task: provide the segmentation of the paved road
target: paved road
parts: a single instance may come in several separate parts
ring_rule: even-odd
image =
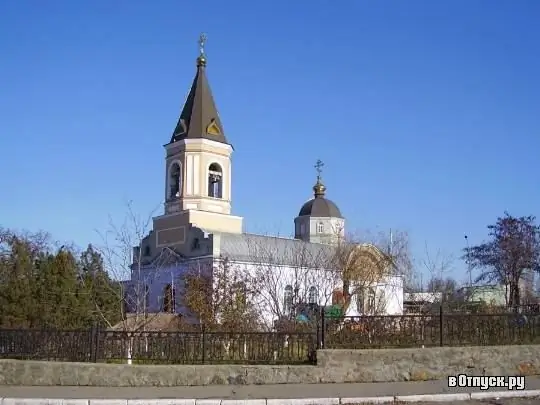
[[[433,402],[415,403],[418,405],[540,405],[540,398],[529,398],[523,399],[513,398],[511,399],[490,400],[478,401],[478,400],[446,402]]]
[[[170,398],[212,398],[229,399],[292,398],[366,397],[425,394],[431,394],[465,392],[476,392],[480,389],[448,388],[445,380],[435,381],[384,383],[343,384],[303,384],[224,386],[170,387],[28,387],[0,386],[0,397],[51,398],[116,399],[147,399]],[[526,381],[526,389],[531,390],[540,389],[540,377],[528,377]],[[500,391],[503,389],[493,389],[493,391]]]

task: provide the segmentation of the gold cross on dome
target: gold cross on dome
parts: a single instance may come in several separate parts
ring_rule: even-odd
[[[316,162],[315,166],[314,166],[317,172],[317,177],[320,178],[322,171],[323,166],[324,168],[324,164],[319,158]]]

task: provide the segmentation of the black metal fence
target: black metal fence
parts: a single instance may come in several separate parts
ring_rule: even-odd
[[[35,360],[89,362],[126,363],[129,358],[133,364],[299,364],[313,363],[315,359],[314,354],[317,347],[317,334],[309,332],[287,333],[244,332],[240,333],[212,332],[146,332],[102,331],[95,329],[86,331],[77,330],[69,331],[47,330],[0,330],[0,358]]]
[[[438,313],[419,315],[343,317],[337,318],[321,317],[308,328],[303,323],[299,329],[281,332],[142,332],[108,331],[96,329],[79,331],[39,330],[0,330],[0,358],[64,361],[126,363],[129,359],[134,364],[314,364],[317,349],[355,348],[416,348],[442,346],[540,344],[540,314],[536,312],[482,314],[444,313],[441,308]]]
[[[332,319],[324,318],[323,321],[320,346],[328,349],[345,348],[355,349],[368,348],[415,348],[439,346],[473,346],[496,345],[540,344],[540,316],[539,312],[483,313],[466,314],[453,312],[444,313],[441,307],[437,313],[420,315],[347,317],[339,319]]]

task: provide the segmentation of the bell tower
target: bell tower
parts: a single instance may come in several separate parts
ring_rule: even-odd
[[[192,225],[209,231],[242,233],[242,218],[231,214],[231,158],[233,146],[227,141],[206,75],[207,59],[205,52],[206,35],[202,34],[199,40],[199,55],[196,60],[196,73],[192,85],[169,143],[165,145],[165,214],[154,219],[154,228],[159,228],[163,231],[178,226]]]

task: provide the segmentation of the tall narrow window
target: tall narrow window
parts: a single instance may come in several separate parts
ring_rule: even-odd
[[[246,307],[247,299],[247,291],[246,284],[243,282],[238,282],[233,285],[232,297],[233,301],[233,307],[236,309],[243,309]]]
[[[285,287],[284,298],[284,303],[283,307],[284,309],[283,311],[286,316],[290,315],[292,311],[293,303],[293,288],[290,284]]]
[[[317,233],[324,233],[324,223],[320,222],[317,225]]]
[[[169,187],[170,191],[169,196],[172,199],[180,197],[181,191],[181,169],[179,163],[176,162],[171,165],[169,175]]]
[[[376,294],[375,289],[371,288],[368,289],[367,306],[367,310],[370,314],[374,314],[376,310],[376,301],[375,303]]]
[[[356,294],[356,301],[357,311],[358,313],[363,315],[365,310],[364,300],[365,298],[364,290],[363,288],[359,288]]]
[[[212,163],[209,167],[208,182],[208,196],[216,198],[222,198],[223,179],[222,170],[220,166],[216,163]]]
[[[308,296],[308,303],[311,304],[317,304],[318,302],[318,292],[316,287],[315,286],[311,286],[309,289]]]
[[[163,308],[163,312],[169,313],[173,313],[174,311],[174,290],[171,284],[167,284],[164,290]]]
[[[332,299],[331,304],[334,305],[341,304],[344,302],[343,291],[340,289],[336,289],[332,291]]]
[[[200,249],[200,242],[198,238],[194,238],[192,242],[191,249],[193,251]]]
[[[381,313],[386,311],[387,304],[386,297],[386,292],[383,288],[383,290],[380,290],[380,292],[379,296],[376,300],[376,309],[378,313]]]

